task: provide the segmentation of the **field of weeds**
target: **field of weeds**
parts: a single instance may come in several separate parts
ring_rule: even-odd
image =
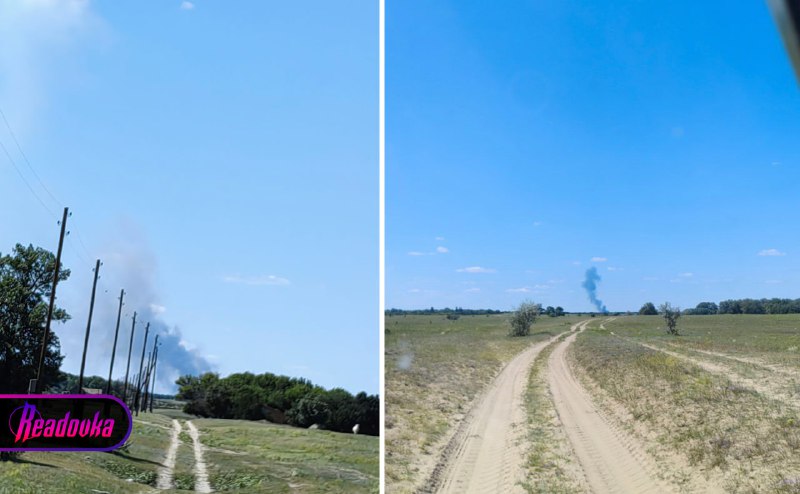
[[[464,418],[476,396],[489,384],[505,363],[529,345],[568,330],[570,325],[578,321],[577,317],[542,317],[535,323],[530,336],[517,338],[508,337],[508,314],[463,316],[456,320],[448,320],[442,315],[391,316],[386,318],[386,492],[412,492],[430,473],[447,442],[448,436]]]
[[[773,377],[790,380],[797,367],[795,348],[800,341],[796,327],[800,327],[800,316],[694,316],[680,318],[681,336],[666,336],[663,321],[656,316],[620,317],[605,324],[605,330],[594,327],[580,335],[571,350],[574,364],[587,388],[607,398],[605,406],[613,411],[615,406],[621,406],[625,412],[615,411],[618,416],[628,414],[627,428],[650,446],[653,454],[661,459],[662,474],[680,484],[682,475],[690,476],[699,472],[706,477],[717,479],[726,492],[800,492],[800,424],[797,407],[782,393],[772,393],[772,387],[746,387],[747,376],[738,375],[743,367],[757,368]]]
[[[217,492],[258,493],[331,493],[336,492],[377,493],[379,489],[379,437],[342,434],[319,430],[309,430],[258,422],[195,418],[174,410],[165,410],[150,414],[142,414],[136,419],[128,448],[113,453],[91,452],[24,452],[18,461],[0,462],[0,494],[65,494],[103,492],[116,493],[193,492],[195,487],[194,456],[185,420],[192,419],[200,431],[201,442],[206,446],[205,457],[211,487]],[[173,489],[155,490],[156,479],[170,441],[169,429],[173,418],[184,422],[175,464]]]

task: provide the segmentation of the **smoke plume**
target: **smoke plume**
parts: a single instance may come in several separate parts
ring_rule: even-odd
[[[597,289],[597,284],[602,280],[598,273],[596,267],[590,267],[585,274],[585,279],[582,286],[587,292],[588,297],[592,304],[594,304],[598,311],[603,312],[607,312],[606,306],[597,297],[596,291]]]
[[[125,233],[102,255],[103,265],[100,270],[101,277],[95,307],[86,365],[86,376],[97,375],[107,379],[112,350],[118,309],[120,289],[125,288],[124,299],[112,379],[122,381],[125,375],[129,351],[131,347],[130,370],[131,378],[139,372],[146,325],[150,323],[146,349],[144,353],[144,367],[147,363],[148,353],[152,351],[156,335],[160,335],[156,375],[156,392],[171,393],[176,391],[175,381],[180,375],[190,374],[194,375],[213,370],[213,366],[177,325],[168,322],[169,308],[163,306],[157,288],[157,265],[155,255],[151,252],[138,228],[126,223]],[[67,359],[72,362],[80,362],[86,318],[82,299],[79,306],[69,312],[75,317],[70,323],[78,326],[60,332]],[[136,312],[136,323],[132,348],[130,342],[133,312]]]

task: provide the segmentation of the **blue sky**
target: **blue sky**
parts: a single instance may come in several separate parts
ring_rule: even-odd
[[[128,290],[125,314],[138,310],[141,322],[150,320],[162,335],[173,365],[164,364],[158,389],[167,390],[178,371],[267,372],[305,377],[322,386],[379,392],[378,327],[378,8],[376,2],[225,2],[168,0],[130,3],[73,0],[29,1],[0,0],[0,106],[43,185],[29,169],[4,123],[0,120],[0,138],[36,193],[35,197],[0,150],[0,241],[0,253],[8,253],[16,242],[31,243],[56,251],[58,231],[56,220],[65,204],[73,213],[63,259],[74,275],[58,288],[59,302],[74,318],[55,329],[62,342],[66,371],[79,370],[94,258],[104,260],[86,371],[106,376],[119,288]],[[129,316],[122,323],[115,377],[123,375],[130,325]],[[137,326],[137,345],[144,328]]]
[[[388,308],[452,307],[509,309],[525,298],[574,311],[593,310],[582,284],[587,270],[594,266],[600,276],[596,295],[611,310],[636,310],[646,301],[674,303],[687,308],[700,302],[745,297],[800,297],[800,233],[795,224],[800,201],[796,188],[800,177],[800,90],[765,2],[596,2],[516,1],[493,5],[475,1],[424,2],[411,0],[387,4],[386,304]]]

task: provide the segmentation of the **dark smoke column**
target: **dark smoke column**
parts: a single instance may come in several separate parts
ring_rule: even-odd
[[[585,278],[582,286],[587,292],[589,299],[595,306],[599,312],[608,312],[607,308],[603,305],[602,301],[598,299],[596,295],[597,285],[601,280],[596,267],[591,267],[586,271]]]

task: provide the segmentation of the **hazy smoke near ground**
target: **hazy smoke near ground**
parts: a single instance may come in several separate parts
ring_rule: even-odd
[[[596,267],[592,267],[587,269],[584,282],[582,283],[582,287],[586,290],[590,301],[594,304],[598,311],[603,312],[607,312],[606,306],[597,297],[596,291],[597,289],[597,284],[602,280],[598,273]]]
[[[156,392],[172,392],[176,391],[175,380],[181,375],[202,373],[213,369],[213,365],[189,342],[179,327],[168,322],[169,308],[162,305],[157,288],[157,262],[137,228],[126,224],[125,231],[101,257],[103,261],[94,312],[85,374],[107,378],[112,350],[119,303],[119,290],[124,287],[125,292],[114,366],[113,379],[118,380],[124,379],[128,359],[133,313],[137,314],[130,363],[130,377],[139,372],[146,325],[150,323],[143,365],[147,365],[148,352],[152,351],[156,335],[160,336],[156,376]],[[69,308],[74,318],[68,331],[61,331],[65,352],[72,363],[67,370],[71,371],[75,361],[80,362],[88,307],[88,296],[85,307]]]

